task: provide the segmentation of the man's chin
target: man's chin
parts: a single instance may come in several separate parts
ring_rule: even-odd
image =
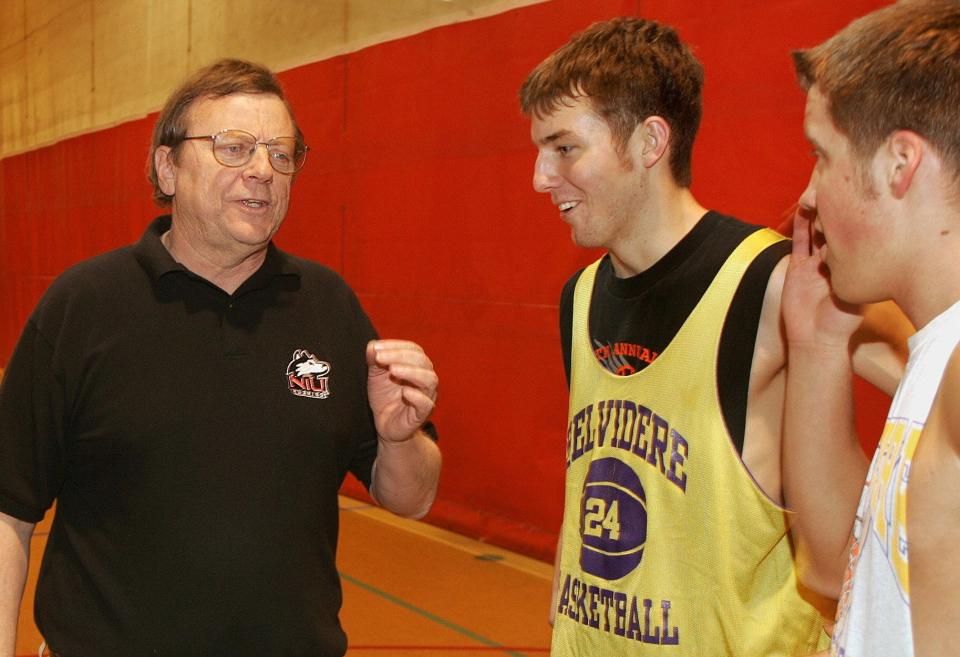
[[[854,282],[851,282],[841,276],[831,276],[831,290],[835,298],[845,306],[850,306],[849,310],[861,305],[875,302],[879,300]]]
[[[263,245],[270,241],[279,228],[281,222],[272,217],[268,218],[264,217],[254,221],[238,221],[232,224],[229,229],[233,238],[238,242],[252,246]]]
[[[574,244],[580,248],[589,249],[600,248],[604,246],[595,236],[587,235],[573,227],[571,227],[571,239]]]

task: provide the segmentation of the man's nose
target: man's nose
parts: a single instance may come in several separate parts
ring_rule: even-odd
[[[799,198],[799,204],[801,208],[807,211],[815,212],[817,207],[816,202],[816,191],[819,174],[815,167],[812,172],[806,188]]]
[[[537,157],[534,168],[533,187],[537,192],[548,193],[559,186],[559,177],[556,172],[554,165],[548,159],[541,154]]]
[[[270,154],[266,144],[257,144],[255,147],[250,159],[244,166],[244,175],[256,178],[263,181],[271,181],[274,174],[274,170],[270,163]]]

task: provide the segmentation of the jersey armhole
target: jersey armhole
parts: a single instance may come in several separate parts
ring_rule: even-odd
[[[575,288],[583,270],[580,270],[569,279],[565,284],[562,291],[559,306],[559,330],[565,375],[568,389],[570,385],[572,341],[572,320]]]
[[[722,330],[717,363],[717,378],[718,394],[722,413],[731,438],[738,453],[742,455],[744,438],[750,375],[761,313],[768,283],[774,269],[783,257],[789,254],[791,246],[789,239],[771,245],[752,261],[741,280],[731,304]]]

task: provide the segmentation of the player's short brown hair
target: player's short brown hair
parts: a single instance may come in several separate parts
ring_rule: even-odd
[[[640,18],[617,18],[595,24],[572,37],[570,41],[548,57],[529,74],[519,92],[522,111],[529,116],[545,116],[566,100],[586,95],[592,107],[609,125],[617,148],[622,154],[637,126],[650,116],[661,116],[671,126],[670,167],[675,181],[683,187],[690,186],[692,151],[702,112],[701,102],[703,79],[703,67],[673,28]]]
[[[792,53],[799,82],[806,91],[814,85],[827,101],[830,115],[837,129],[849,138],[856,154],[864,159],[870,157],[888,136],[897,130],[906,129],[917,133],[935,147],[946,165],[960,176],[960,3],[956,0],[902,0],[856,20],[825,42],[813,48]]]

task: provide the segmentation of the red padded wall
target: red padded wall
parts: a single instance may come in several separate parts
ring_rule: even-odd
[[[415,339],[426,347],[442,378],[437,414],[445,460],[440,493],[431,521],[549,560],[561,514],[566,389],[558,345],[557,297],[567,276],[597,255],[576,250],[551,204],[531,190],[533,158],[527,123],[517,108],[516,91],[529,69],[591,21],[622,14],[638,14],[672,23],[696,49],[706,68],[705,117],[694,158],[694,191],[704,205],[772,226],[803,189],[812,162],[802,135],[803,96],[794,83],[788,49],[817,43],[853,18],[882,4],[874,0],[768,0],[556,1],[433,30],[285,72],[281,76],[312,149],[307,166],[295,184],[290,214],[277,239],[282,248],[333,266],[354,287],[383,336]],[[52,278],[78,259],[136,240],[154,211],[143,173],[153,116],[0,160],[0,364],[6,364],[24,320]],[[867,435],[877,432],[888,400],[862,385],[858,398],[862,428]],[[359,485],[348,481],[347,491],[359,495]]]

